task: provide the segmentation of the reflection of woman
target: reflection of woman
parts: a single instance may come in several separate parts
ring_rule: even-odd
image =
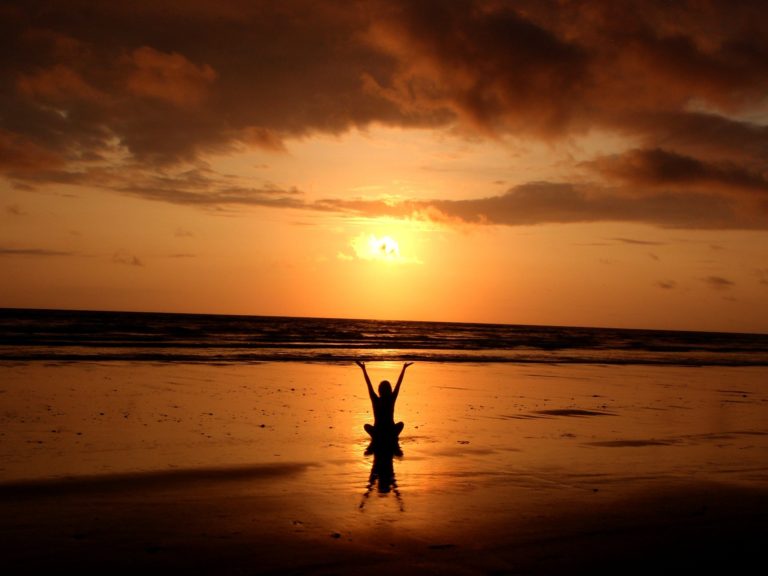
[[[404,507],[401,495],[396,482],[393,463],[393,453],[388,451],[383,451],[378,453],[374,452],[373,462],[366,491],[363,495],[359,508],[363,509],[372,491],[376,488],[379,494],[385,494],[394,492],[399,504],[400,511],[404,511]]]
[[[365,431],[375,440],[396,440],[403,428],[403,422],[394,423],[394,407],[406,370],[413,362],[404,363],[396,385],[393,391],[390,383],[385,380],[380,383],[378,389],[378,396],[374,391],[364,363],[358,360],[356,364],[362,369],[371,401],[374,415],[374,425],[364,424]]]

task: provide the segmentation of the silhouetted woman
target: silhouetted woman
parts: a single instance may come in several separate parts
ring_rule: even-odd
[[[386,380],[382,381],[378,388],[379,392],[378,397],[374,391],[364,363],[360,361],[355,362],[362,369],[371,401],[374,415],[374,425],[365,424],[364,428],[376,443],[387,442],[396,443],[398,437],[404,426],[403,422],[394,423],[394,407],[406,370],[413,362],[404,363],[396,385],[393,391],[390,383]]]

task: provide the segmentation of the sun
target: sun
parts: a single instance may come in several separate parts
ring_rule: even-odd
[[[403,265],[422,264],[421,260],[411,253],[412,243],[409,235],[405,233],[405,255],[403,254],[399,241],[389,234],[379,236],[374,234],[364,232],[350,239],[351,254],[345,251],[337,252],[337,258],[346,261],[353,261],[353,260],[382,263],[394,265]]]
[[[399,246],[396,240],[395,240],[389,236],[385,236],[378,238],[372,234],[369,238],[369,246],[371,258],[376,259],[395,260],[400,258]]]

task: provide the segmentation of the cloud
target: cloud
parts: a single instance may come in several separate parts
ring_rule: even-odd
[[[643,140],[647,148],[658,147],[674,150],[685,155],[700,156],[707,159],[726,160],[751,164],[755,162],[762,163],[768,150],[768,126],[743,119],[729,118],[721,114],[698,112],[684,109],[672,110],[658,109],[660,110],[638,110],[621,117],[622,132],[635,135]]]
[[[192,156],[196,151],[223,146],[256,131],[278,138],[316,132],[336,132],[373,123],[431,126],[463,122],[489,132],[524,132],[552,136],[600,125],[625,130],[667,130],[653,119],[655,114],[686,114],[692,97],[728,113],[761,101],[768,86],[768,48],[761,10],[754,3],[709,2],[707,10],[685,1],[675,6],[628,2],[619,9],[609,3],[593,3],[588,7],[539,2],[359,0],[352,7],[345,1],[226,2],[224,8],[212,0],[165,4],[161,10],[151,2],[109,3],[96,7],[76,0],[66,6],[42,0],[37,9],[17,2],[4,18],[9,54],[25,54],[22,58],[6,58],[5,101],[23,116],[13,128],[57,149],[68,144],[97,149],[115,135],[138,157],[168,161]],[[56,118],[56,110],[69,114],[49,128],[28,121]],[[75,16],[87,4],[89,19]],[[154,142],[149,136],[166,134]]]
[[[27,213],[17,204],[6,205],[6,213],[12,216],[25,216]]]
[[[694,2],[665,3],[644,1],[580,3],[528,2],[392,2],[378,12],[372,35],[381,49],[396,56],[396,73],[384,81],[393,101],[409,105],[414,110],[447,110],[460,119],[466,119],[490,132],[532,133],[547,137],[568,135],[599,127],[640,137],[652,148],[674,135],[679,143],[695,145],[709,136],[692,131],[709,123],[710,132],[728,129],[737,140],[711,138],[710,143],[720,148],[735,147],[748,132],[759,148],[765,149],[765,128],[735,118],[734,113],[761,106],[768,84],[768,32],[760,3]]]
[[[0,110],[0,173],[19,187],[49,183],[75,183],[160,201],[204,206],[245,205],[393,213],[505,225],[613,220],[683,227],[767,228],[768,131],[764,107],[768,84],[768,25],[761,2],[635,0],[581,3],[479,0],[348,0],[218,1],[102,3],[41,1],[5,3],[0,20]],[[390,207],[344,197],[307,207],[300,192],[284,185],[230,183],[212,174],[192,173],[206,155],[252,146],[283,151],[286,140],[322,133],[336,134],[373,125],[426,128],[503,141],[506,136],[549,143],[599,131],[626,138],[633,150],[586,159],[584,164],[596,181],[573,178],[571,183],[523,183],[498,196],[457,201],[438,199]]]
[[[376,200],[325,200],[320,204],[328,209],[347,211],[368,216],[384,216],[426,218],[437,221],[510,226],[561,223],[579,223],[605,221],[645,223],[670,228],[726,229],[737,228],[766,229],[768,223],[762,215],[744,210],[735,202],[727,198],[707,193],[659,192],[643,195],[629,195],[613,189],[592,185],[544,182],[533,182],[511,188],[502,195],[464,200],[405,201],[395,204]]]
[[[0,98],[5,112],[0,128],[57,158],[61,153],[69,159],[102,155],[116,142],[134,158],[156,166],[195,159],[202,153],[225,150],[242,142],[279,148],[281,139],[319,132],[336,133],[373,122],[424,123],[418,119],[410,120],[391,103],[365,89],[363,77],[389,77],[394,59],[360,40],[370,20],[370,10],[350,10],[346,2],[316,3],[302,0],[279,3],[230,1],[223,10],[212,0],[194,0],[187,3],[165,4],[162,10],[150,2],[94,5],[76,0],[66,6],[43,0],[34,6],[18,3],[4,15],[0,30],[6,48],[0,58],[2,77]],[[89,12],[86,20],[75,15],[82,10]]]
[[[127,79],[126,86],[129,92],[135,95],[159,99],[184,108],[200,106],[208,93],[209,86],[216,78],[216,72],[208,65],[195,65],[178,53],[164,53],[147,46],[143,46],[134,50],[127,59],[133,69]]]
[[[664,290],[672,290],[676,288],[677,287],[677,283],[675,281],[671,280],[661,280],[656,283],[656,286]]]
[[[25,135],[5,130],[0,125],[0,172],[12,178],[23,180],[34,175],[41,169],[59,169],[65,165],[65,160],[59,153],[35,142]]]
[[[594,168],[597,172],[625,183],[645,187],[671,189],[719,190],[736,192],[757,193],[768,196],[768,180],[761,172],[753,171],[729,162],[707,162],[688,156],[656,148],[654,149],[635,149],[620,155],[599,158],[586,164]]]
[[[621,243],[633,245],[656,246],[665,245],[665,242],[651,241],[637,239],[617,237],[618,238],[613,238],[613,240]]]
[[[734,282],[726,278],[719,276],[709,276],[702,279],[703,282],[712,288],[716,290],[727,290],[735,286]]]
[[[77,171],[38,171],[28,177],[27,181],[39,184],[50,183],[95,187],[149,200],[175,204],[205,207],[240,206],[265,206],[279,208],[305,208],[302,192],[294,188],[284,189],[265,181],[260,187],[246,186],[239,178],[221,174],[202,165],[192,168],[184,166],[177,170],[172,168],[145,169],[139,165],[93,166]]]
[[[131,254],[125,250],[121,249],[114,253],[112,257],[112,262],[117,264],[133,266],[138,267],[143,267],[144,265],[140,259],[135,255]]]
[[[32,99],[36,99],[59,103],[65,106],[68,101],[86,101],[95,102],[109,96],[90,85],[79,72],[67,65],[53,64],[52,66],[29,73],[21,73],[16,82],[17,89],[21,94]],[[63,110],[59,110],[59,114],[62,114]]]
[[[75,253],[72,252],[51,249],[37,248],[18,248],[0,247],[0,256],[16,256],[47,257],[70,256]]]
[[[513,9],[488,2],[403,2],[387,3],[374,9],[376,17],[370,27],[369,41],[379,49],[395,57],[397,66],[393,74],[379,83],[377,93],[392,101],[400,109],[416,114],[431,113],[435,118],[456,117],[484,131],[522,131],[548,135],[563,132],[576,118],[582,96],[589,78],[589,55],[581,46],[562,37],[554,30],[541,25]]]

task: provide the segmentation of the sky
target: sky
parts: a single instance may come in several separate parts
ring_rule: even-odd
[[[122,2],[0,1],[0,307],[124,310],[768,332],[768,17],[761,1],[691,1],[307,0],[162,0]]]

